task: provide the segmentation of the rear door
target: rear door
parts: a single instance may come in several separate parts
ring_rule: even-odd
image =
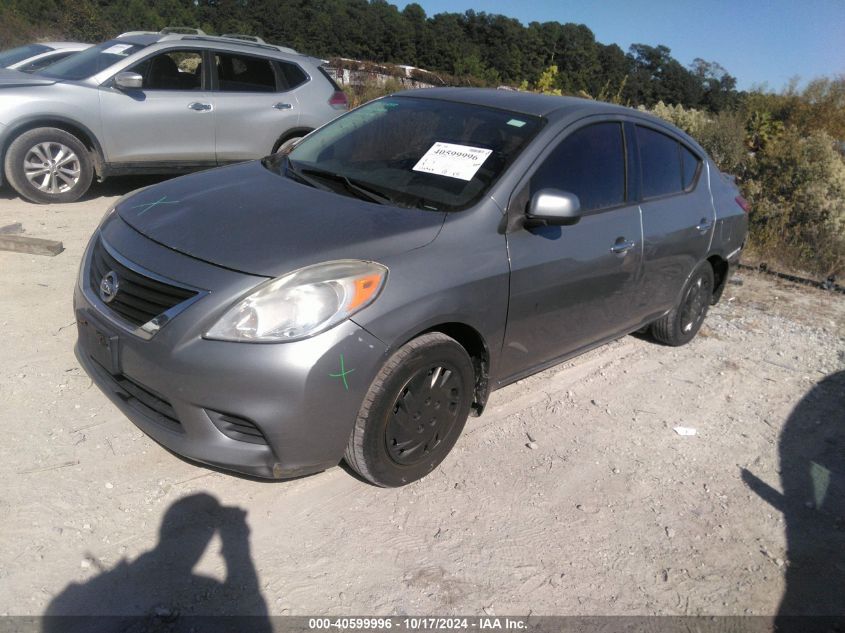
[[[542,160],[527,185],[515,198],[516,212],[522,214],[531,196],[538,191],[550,188],[577,194],[583,213],[579,222],[571,226],[554,226],[519,229],[507,235],[511,274],[508,320],[502,359],[504,380],[607,338],[634,325],[638,316],[632,308],[640,273],[642,254],[640,211],[627,182],[625,141],[622,122],[611,120],[584,125],[568,134]]]
[[[213,97],[215,108],[216,159],[220,164],[258,158],[271,153],[277,140],[287,131],[296,127],[300,117],[298,101],[294,89],[297,82],[296,66],[257,55],[215,51],[213,67],[214,71]],[[299,70],[303,81],[308,78]]]
[[[109,80],[99,90],[103,133],[103,142],[107,162],[121,164],[210,165],[214,165],[214,114],[209,93],[204,88],[202,68],[202,51],[187,49],[171,50],[150,56],[124,71],[139,73],[144,78],[141,89],[119,89]]]
[[[635,128],[640,161],[642,184],[642,210],[644,241],[643,290],[641,298],[648,302],[649,313],[664,311],[674,306],[683,285],[695,266],[704,259],[712,239],[715,217],[703,161],[695,152],[673,136],[653,128],[637,124]]]

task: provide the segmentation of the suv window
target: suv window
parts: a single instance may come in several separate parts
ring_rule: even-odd
[[[290,90],[299,86],[308,80],[307,74],[297,65],[292,63],[277,61],[276,63],[279,69],[283,85],[280,89],[284,90]]]
[[[276,76],[270,59],[234,54],[216,53],[215,58],[218,77],[219,90],[224,91],[251,92],[273,92],[277,91]]]
[[[177,50],[163,53],[148,58],[128,69],[128,71],[140,74],[143,78],[143,90],[199,90],[202,86],[202,57],[200,51],[188,50]]]
[[[683,145],[681,145],[681,149],[683,170],[683,184],[684,190],[689,190],[694,184],[701,162],[698,157]]]
[[[572,193],[578,196],[582,210],[587,211],[614,206],[623,203],[625,199],[625,170],[624,147],[621,122],[610,122],[593,124],[575,131],[564,139],[545,160],[531,178],[531,194],[545,188],[553,188]]]
[[[651,198],[681,192],[685,188],[682,179],[682,168],[679,142],[672,137],[648,128],[637,126],[636,129],[639,148],[642,173],[642,192],[643,198]]]

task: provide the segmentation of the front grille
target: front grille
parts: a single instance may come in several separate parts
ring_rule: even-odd
[[[113,381],[118,388],[117,395],[127,403],[137,409],[146,417],[171,431],[185,432],[173,408],[169,402],[154,392],[132,380],[124,375],[116,376],[104,372],[103,375]]]
[[[195,291],[175,286],[153,279],[126,266],[110,254],[104,246],[101,239],[97,239],[92,251],[90,270],[90,282],[92,291],[97,294],[104,276],[110,271],[116,273],[119,281],[117,293],[112,301],[107,304],[109,308],[125,320],[137,326],[143,325],[171,308],[197,295]]]
[[[217,412],[212,410],[206,410],[206,411],[214,425],[223,433],[232,439],[250,443],[267,445],[267,441],[260,429],[251,421],[231,415]]]

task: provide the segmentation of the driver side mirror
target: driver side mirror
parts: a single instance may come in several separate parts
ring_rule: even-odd
[[[526,216],[526,226],[563,225],[574,225],[579,221],[582,215],[579,198],[573,193],[547,188],[536,192],[531,198]]]
[[[143,80],[142,76],[139,73],[125,71],[117,74],[114,79],[114,82],[117,87],[121,89],[138,89],[142,88]]]

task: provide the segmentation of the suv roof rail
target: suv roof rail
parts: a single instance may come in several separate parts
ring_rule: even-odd
[[[234,39],[256,43],[261,44],[266,44],[267,42],[263,39],[257,36],[251,35],[232,33],[224,33],[219,37]]]
[[[301,54],[291,48],[283,47],[265,43],[259,43],[251,41],[222,36],[198,35],[187,35],[180,38],[184,40],[193,40],[215,42],[219,42],[224,39],[239,45],[259,48],[267,50],[277,51],[299,55]]]
[[[129,31],[120,34],[116,37],[118,38],[130,36],[145,35],[156,35],[160,34],[159,32],[149,31]]]
[[[204,31],[198,28],[179,26],[175,26],[171,27],[165,27],[161,29],[160,34],[172,34],[195,35],[206,35]]]

